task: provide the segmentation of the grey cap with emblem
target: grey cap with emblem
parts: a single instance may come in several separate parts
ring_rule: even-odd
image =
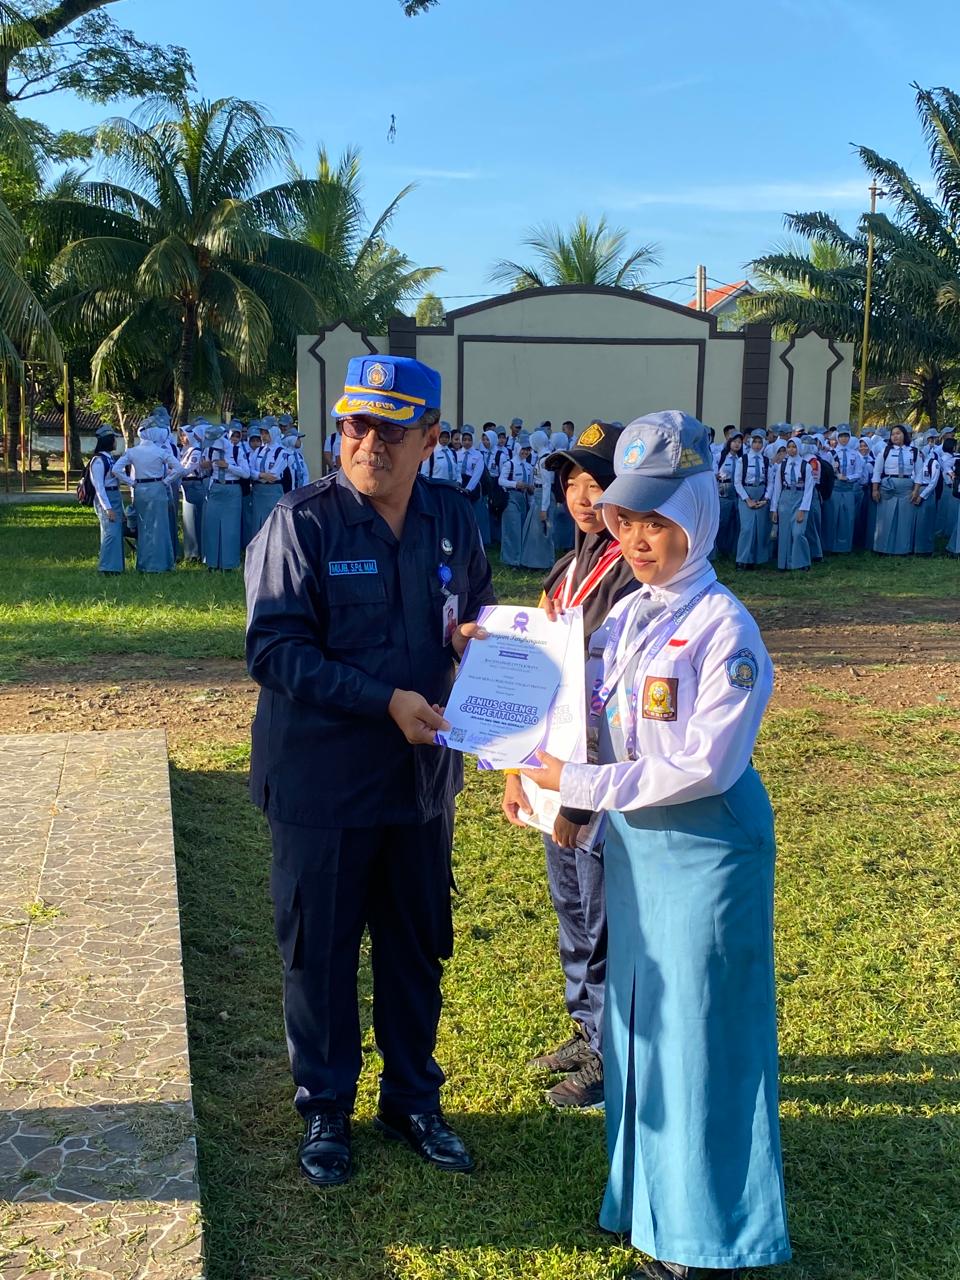
[[[664,410],[636,419],[624,429],[618,441],[614,457],[615,479],[597,505],[610,504],[634,511],[651,511],[669,499],[688,477],[713,470],[712,457],[707,429],[699,420],[679,410]]]

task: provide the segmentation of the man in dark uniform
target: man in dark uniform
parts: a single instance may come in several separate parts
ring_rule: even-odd
[[[247,552],[247,667],[261,689],[253,731],[251,797],[268,815],[273,845],[272,888],[277,936],[284,965],[284,1015],[298,1108],[306,1124],[298,1155],[302,1171],[314,1185],[335,1185],[350,1177],[350,1121],[362,1059],[356,984],[360,944],[365,926],[371,936],[375,1037],[383,1059],[377,1127],[443,1169],[467,1172],[474,1162],[440,1111],[441,1070],[433,1058],[440,1007],[441,960],[452,954],[451,867],[454,797],[462,785],[462,757],[433,745],[455,669],[482,605],[494,602],[490,571],[469,503],[450,486],[432,485],[417,474],[439,439],[440,377],[412,358],[363,356],[350,361],[343,395],[332,410],[342,432],[341,470],[283,498]]]

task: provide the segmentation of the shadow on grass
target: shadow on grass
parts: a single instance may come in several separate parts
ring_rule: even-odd
[[[174,814],[182,906],[191,1054],[210,1280],[290,1280],[335,1274],[340,1280],[499,1280],[503,1277],[618,1277],[630,1270],[630,1255],[595,1226],[606,1173],[602,1115],[557,1113],[539,1102],[539,1088],[526,1083],[515,1097],[501,1086],[512,1077],[502,1060],[516,1049],[500,1042],[495,1020],[484,1043],[449,1086],[449,1115],[479,1160],[474,1178],[445,1176],[371,1130],[378,1060],[369,1028],[369,972],[365,962],[359,975],[365,1058],[355,1129],[356,1178],[348,1187],[320,1194],[298,1176],[295,1155],[300,1129],[293,1103],[280,1011],[280,969],[274,945],[268,890],[269,844],[265,822],[246,799],[245,757],[236,751],[220,770],[173,769]],[[787,1187],[796,1260],[776,1272],[787,1280],[938,1280],[960,1275],[960,1055],[890,1054],[784,1058],[782,1108]],[[543,1034],[560,995],[552,956],[531,955],[530,964],[543,970],[543,1023],[531,1038]],[[489,970],[466,971],[454,958],[448,976],[486,1002]],[[475,908],[468,893],[457,912],[458,931],[470,933]],[[463,869],[466,884],[483,869],[475,865]]]

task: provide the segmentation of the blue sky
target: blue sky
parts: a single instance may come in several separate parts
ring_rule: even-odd
[[[497,258],[523,258],[522,235],[532,224],[605,214],[637,243],[657,242],[661,260],[649,275],[653,291],[684,302],[694,295],[692,283],[668,284],[705,263],[713,281],[741,280],[746,262],[784,240],[783,212],[825,208],[852,226],[869,186],[849,143],[865,142],[923,179],[929,170],[909,82],[960,87],[956,50],[960,24],[954,0],[737,0],[652,5],[638,0],[442,0],[439,8],[413,19],[404,18],[395,0],[125,0],[109,12],[144,39],[183,44],[190,50],[203,96],[233,94],[257,100],[299,135],[301,159],[308,165],[320,140],[335,154],[348,143],[362,148],[367,208],[373,215],[408,181],[419,183],[393,224],[392,241],[420,264],[446,267],[435,287],[449,309],[496,290],[488,276]],[[29,112],[58,127],[81,127],[133,104],[104,109],[63,97],[30,103]],[[397,120],[396,142],[385,141],[392,112]]]

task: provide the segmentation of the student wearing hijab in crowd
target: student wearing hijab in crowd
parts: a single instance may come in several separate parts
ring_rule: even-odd
[[[556,556],[552,535],[550,517],[552,493],[552,475],[543,471],[542,463],[549,454],[549,437],[541,428],[530,436],[533,468],[533,492],[527,510],[522,536],[520,559],[521,567],[532,569],[549,569],[554,563]]]
[[[514,453],[502,463],[498,483],[507,492],[508,500],[501,517],[501,560],[504,565],[519,568],[524,526],[526,519],[529,496],[534,491],[533,468],[530,458],[530,436],[526,433],[521,433],[516,437]]]
[[[715,554],[733,557],[736,553],[739,534],[738,499],[734,482],[735,472],[741,462],[743,446],[743,434],[734,427],[725,427],[725,442],[718,457],[716,472],[720,503],[720,519]]]
[[[273,509],[284,493],[293,490],[293,474],[289,452],[280,439],[263,419],[261,426],[263,442],[251,471],[254,488],[254,520],[256,533],[262,528]]]
[[[224,426],[211,424],[204,431],[203,459],[208,477],[206,481],[207,493],[203,519],[202,538],[203,561],[209,570],[231,570],[239,568],[241,560],[241,514],[242,502],[240,482],[250,476],[250,469],[239,446],[224,440]]]
[[[806,523],[806,535],[809,546],[811,559],[815,564],[823,561],[823,552],[821,536],[821,519],[822,503],[819,485],[821,471],[816,442],[808,435],[801,433],[797,438],[799,455],[813,474],[814,480],[809,513]]]
[[[120,483],[131,487],[133,494],[133,508],[137,532],[137,570],[143,572],[166,572],[174,568],[174,550],[169,518],[168,483],[176,481],[181,473],[179,463],[175,462],[166,446],[169,434],[167,427],[158,425],[149,417],[138,430],[139,443],[127,449],[114,463],[113,474]]]
[[[249,474],[241,484],[241,546],[245,550],[257,531],[255,507],[255,477],[258,473],[258,456],[262,446],[262,433],[259,421],[251,421],[244,440],[245,453]]]
[[[837,431],[837,443],[835,451],[835,481],[831,500],[834,510],[834,550],[841,555],[853,550],[855,528],[860,497],[862,491],[863,469],[859,452],[852,442],[849,424],[842,424]]]
[[[88,474],[94,493],[94,506],[100,523],[100,550],[97,569],[101,574],[113,574],[122,573],[124,569],[124,523],[123,506],[117,478],[113,474],[113,453],[116,443],[116,434],[113,428],[102,424],[95,432],[96,443],[95,450],[88,465]]]
[[[768,563],[771,552],[770,521],[770,503],[773,485],[773,470],[765,455],[766,432],[760,427],[751,432],[749,449],[743,452],[734,471],[734,484],[739,500],[739,533],[736,554],[736,568],[747,569]]]
[[[811,562],[810,547],[807,536],[809,513],[815,490],[815,474],[807,459],[800,457],[797,439],[791,438],[787,444],[787,456],[774,470],[770,504],[772,524],[777,527],[778,553],[778,569],[783,570],[809,570]]]
[[[875,531],[876,507],[872,500],[872,477],[875,460],[869,439],[861,437],[857,445],[861,466],[859,490],[856,498],[857,512],[854,539],[855,548],[872,550]]]
[[[558,554],[569,551],[575,547],[576,525],[569,511],[562,485],[561,471],[554,467],[549,469],[551,484],[551,519],[555,552]],[[553,433],[550,440],[550,456],[554,457],[562,451],[570,449],[573,436],[565,434],[568,426],[572,428],[572,423],[563,423],[563,430]]]
[[[459,486],[459,469],[457,460],[450,447],[450,430],[441,430],[437,444],[428,458],[424,459],[420,467],[420,474],[427,479],[455,486]]]
[[[474,433],[472,425],[465,423],[460,432],[460,444],[457,455],[461,486],[462,491],[470,501],[472,509],[484,547],[490,544],[489,514],[484,494],[484,485],[485,459],[483,453],[474,445]]]
[[[933,555],[937,512],[937,489],[942,486],[942,472],[939,455],[933,446],[936,436],[935,430],[925,434],[926,445],[920,448],[914,475],[914,484],[911,500],[916,508],[913,551],[915,555],[927,557]]]
[[[879,555],[908,555],[912,552],[917,509],[913,503],[914,475],[918,458],[918,450],[911,445],[909,432],[905,426],[893,426],[888,441],[877,454],[872,477],[872,497],[876,507],[876,525],[873,549]]]
[[[486,510],[489,534],[489,545],[500,544],[500,517],[504,500],[506,495],[498,484],[499,468],[503,460],[509,455],[498,445],[495,424],[486,423],[481,435],[480,451],[484,460],[484,470],[482,478],[483,502]]]
[[[949,539],[957,524],[957,500],[954,494],[954,488],[956,453],[956,442],[954,436],[944,434],[938,450],[943,479],[942,490],[938,500],[936,534]]]
[[[641,587],[616,605],[590,715],[591,763],[575,765],[538,752],[543,767],[522,772],[560,795],[562,804],[607,814],[604,850],[608,937],[604,1038],[605,1096],[609,1176],[599,1220],[603,1229],[623,1235],[651,1258],[637,1274],[650,1280],[733,1280],[740,1269],[774,1265],[790,1258],[783,1183],[778,1110],[778,1064],[773,939],[775,836],[770,800],[751,762],[761,718],[772,691],[773,669],[755,622],[741,603],[718,583],[708,559],[719,524],[719,500],[705,428],[685,413],[668,410],[641,418],[624,429],[615,454],[616,479],[601,497],[603,515]]]
[[[529,1066],[545,1071],[566,1076],[547,1092],[547,1100],[554,1106],[582,1108],[599,1105],[603,1098],[602,1037],[606,947],[606,921],[601,853],[577,850],[580,828],[591,821],[592,813],[562,808],[552,837],[544,836],[548,884],[558,920],[559,954],[565,978],[566,1006],[576,1029],[569,1039],[534,1058]],[[592,684],[591,665],[596,666],[605,642],[604,622],[614,604],[638,585],[595,504],[614,478],[613,455],[620,430],[605,422],[590,423],[574,446],[549,455],[544,464],[548,474],[559,475],[567,508],[577,529],[575,550],[560,558],[545,579],[541,605],[559,609],[582,606],[586,647],[585,697]],[[512,825],[523,826],[518,811],[531,812],[518,775],[508,770],[502,808]]]
[[[202,516],[206,495],[206,487],[201,467],[204,428],[208,425],[204,419],[198,419],[194,426],[181,428],[181,445],[180,464],[183,473],[180,484],[182,507],[183,541],[183,556],[189,562],[199,562],[202,557]]]
[[[823,556],[833,554],[836,540],[836,508],[833,501],[836,476],[839,463],[836,450],[837,438],[835,431],[828,431],[815,436],[817,447],[816,455],[819,467],[818,487],[817,491],[820,499],[820,532]]]

